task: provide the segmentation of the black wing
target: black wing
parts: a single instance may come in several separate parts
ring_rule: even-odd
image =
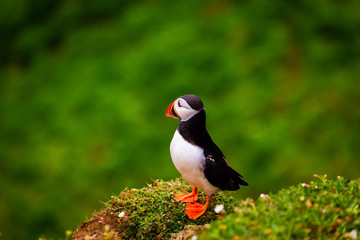
[[[204,149],[204,153],[206,158],[205,164],[205,168],[204,172],[206,177],[211,184],[223,190],[235,190],[239,189],[239,185],[248,185],[248,183],[243,180],[241,175],[229,166],[222,152],[212,140],[210,136],[205,127],[205,110],[203,109],[187,121],[181,121],[178,127],[178,131],[185,140],[191,143]]]
[[[218,187],[222,190],[237,190],[241,187],[238,185],[248,185],[248,183],[243,180],[241,175],[228,165],[226,159],[220,149],[214,144],[211,151],[207,150],[204,151],[205,157],[206,157],[205,168],[204,172],[206,177],[211,184]]]

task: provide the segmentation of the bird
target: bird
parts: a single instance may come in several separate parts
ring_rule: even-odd
[[[185,212],[190,219],[196,219],[205,213],[209,205],[212,195],[219,190],[227,190],[234,191],[239,189],[240,185],[247,186],[247,182],[243,180],[243,176],[234,170],[228,163],[223,153],[212,139],[206,128],[206,114],[204,105],[200,98],[196,95],[188,94],[179,97],[168,106],[165,116],[181,120],[175,132],[170,144],[170,153],[173,163],[178,171],[187,182],[194,187],[191,193],[177,195],[173,197],[176,201],[188,203],[185,208]],[[202,189],[206,195],[206,203],[202,205],[198,203],[198,189]]]

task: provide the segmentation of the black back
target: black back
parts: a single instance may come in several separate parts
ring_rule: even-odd
[[[226,159],[221,151],[211,138],[207,130],[205,125],[206,121],[206,115],[205,110],[202,106],[202,110],[187,121],[181,121],[177,129],[184,139],[192,144],[200,147],[204,149],[204,154],[206,159],[205,164],[205,168],[204,172],[206,177],[211,184],[218,187],[222,190],[235,190],[239,189],[239,185],[248,185],[248,183],[243,180],[241,175],[229,166]]]

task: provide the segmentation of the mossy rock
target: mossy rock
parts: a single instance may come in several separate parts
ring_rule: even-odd
[[[233,197],[230,192],[224,192],[220,191],[213,196],[208,209],[205,214],[195,220],[190,220],[187,216],[184,211],[186,203],[179,203],[173,200],[173,196],[180,193],[192,192],[192,187],[181,178],[171,181],[155,180],[146,187],[139,189],[126,189],[117,196],[112,196],[110,200],[105,204],[105,209],[97,213],[94,213],[94,218],[82,223],[80,227],[74,231],[73,239],[82,239],[86,238],[91,239],[165,239],[170,238],[171,234],[180,232],[186,225],[204,225],[213,221],[222,219],[223,215],[214,213],[214,207],[217,205],[224,205],[224,209],[226,213],[232,212],[236,206],[240,205],[240,200]],[[206,199],[204,194],[201,190],[199,193],[199,203],[204,204]]]

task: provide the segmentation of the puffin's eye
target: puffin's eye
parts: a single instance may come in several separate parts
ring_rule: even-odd
[[[180,100],[178,102],[178,107],[181,107]]]

